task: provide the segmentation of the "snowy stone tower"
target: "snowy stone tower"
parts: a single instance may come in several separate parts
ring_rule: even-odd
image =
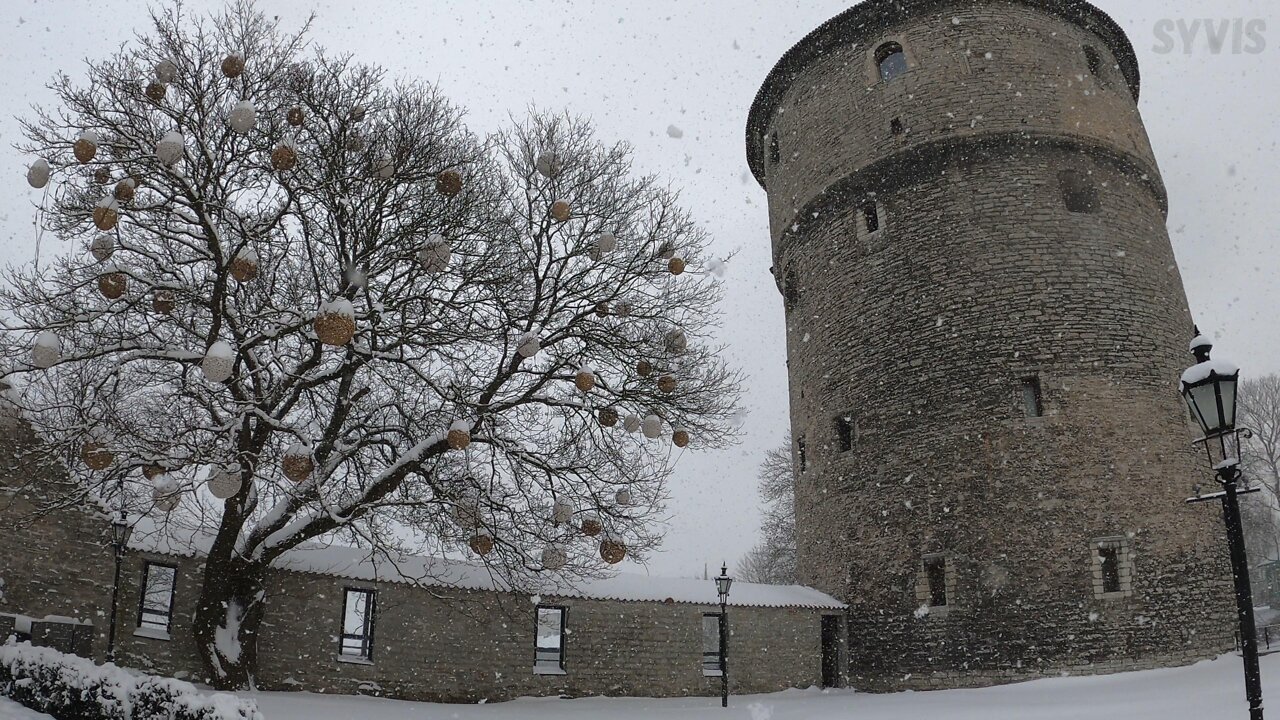
[[[747,129],[749,167],[768,192],[775,278],[785,303],[795,459],[799,579],[849,602],[848,664],[852,682],[864,688],[976,686],[1059,672],[1098,672],[1176,664],[1205,657],[1231,645],[1233,610],[1221,519],[1210,507],[1183,504],[1196,482],[1211,483],[1190,450],[1191,426],[1176,390],[1193,325],[1165,226],[1167,196],[1137,108],[1139,79],[1134,50],[1116,22],[1080,0],[868,0],[824,23],[789,50],[767,76],[751,108]]]

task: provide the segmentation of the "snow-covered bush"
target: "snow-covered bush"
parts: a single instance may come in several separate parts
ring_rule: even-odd
[[[132,674],[111,664],[98,665],[87,659],[24,643],[0,646],[0,693],[29,708],[52,716],[58,720],[263,720],[255,704],[226,693],[202,694],[190,683],[168,678]]]

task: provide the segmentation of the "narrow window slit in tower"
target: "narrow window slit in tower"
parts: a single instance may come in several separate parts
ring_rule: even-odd
[[[1099,560],[1102,572],[1102,592],[1107,593],[1121,592],[1121,585],[1119,567],[1119,548],[1114,546],[1101,546],[1098,551]]]
[[[1101,58],[1096,48],[1091,45],[1083,45],[1082,47],[1090,74],[1096,77],[1100,76],[1102,65]]]
[[[867,199],[860,204],[860,208],[863,218],[866,230],[869,233],[876,232],[880,226],[877,202],[873,199]]]
[[[931,607],[945,607],[947,603],[946,578],[946,560],[944,556],[925,557],[924,564],[929,596],[929,603]]]
[[[889,42],[881,45],[876,49],[874,57],[881,81],[887,81],[906,72],[908,67],[901,45],[895,42]]]
[[[805,472],[807,467],[806,450],[806,445],[805,440],[802,436],[797,438],[797,455],[799,470],[801,473]]]
[[[1028,377],[1021,380],[1022,398],[1025,417],[1039,417],[1043,416],[1043,403],[1040,383],[1038,377]]]
[[[904,134],[904,128],[901,119],[896,117],[890,120],[890,127],[891,135],[896,136],[900,136]]]
[[[776,130],[775,132],[770,133],[769,140],[769,161],[770,165],[776,165],[780,160],[780,148]]]
[[[856,428],[852,417],[847,415],[843,415],[836,418],[836,427],[839,451],[846,452],[851,450],[856,438]]]
[[[1073,170],[1064,170],[1059,173],[1059,183],[1065,206],[1069,212],[1078,213],[1093,213],[1097,211],[1100,204],[1098,191],[1090,179],[1083,173]]]

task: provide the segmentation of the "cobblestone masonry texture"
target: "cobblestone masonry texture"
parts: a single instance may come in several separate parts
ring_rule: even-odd
[[[776,279],[785,299],[793,435],[804,440],[805,468],[796,481],[800,580],[849,602],[849,659],[852,684],[867,688],[977,686],[1063,672],[1099,672],[1191,662],[1230,647],[1233,612],[1221,519],[1211,506],[1183,504],[1195,482],[1212,482],[1190,450],[1192,432],[1176,390],[1193,324],[1165,226],[1165,194],[1132,93],[1105,38],[1028,2],[908,2],[890,24],[850,21],[841,40],[795,71],[767,115],[749,124],[778,134],[778,162],[769,162],[767,136],[755,147],[770,203]],[[1125,593],[1095,594],[1096,539],[1126,537]],[[946,553],[950,596],[944,612],[921,609],[922,555]],[[1058,183],[1061,170],[1078,170],[1098,191],[1096,213],[1068,212]],[[901,43],[910,68],[899,77],[879,82],[872,53],[886,40]],[[1024,417],[1020,382],[1031,376],[1040,380],[1044,417]],[[856,426],[853,448],[841,452],[836,417],[849,416]],[[869,233],[858,206],[869,199],[877,203],[881,229]],[[1082,46],[1092,45],[1103,59],[1097,78],[1090,70]]]

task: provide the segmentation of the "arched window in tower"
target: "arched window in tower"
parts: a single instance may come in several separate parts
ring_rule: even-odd
[[[1090,45],[1083,45],[1082,47],[1090,74],[1096,77],[1100,77],[1102,68],[1102,60],[1100,54],[1094,46]]]
[[[908,68],[902,46],[895,42],[887,42],[877,48],[874,56],[881,81],[887,81],[906,72]]]
[[[1059,173],[1058,177],[1064,204],[1069,212],[1078,213],[1096,213],[1099,207],[1099,193],[1092,181],[1086,174],[1075,170],[1064,170]]]

